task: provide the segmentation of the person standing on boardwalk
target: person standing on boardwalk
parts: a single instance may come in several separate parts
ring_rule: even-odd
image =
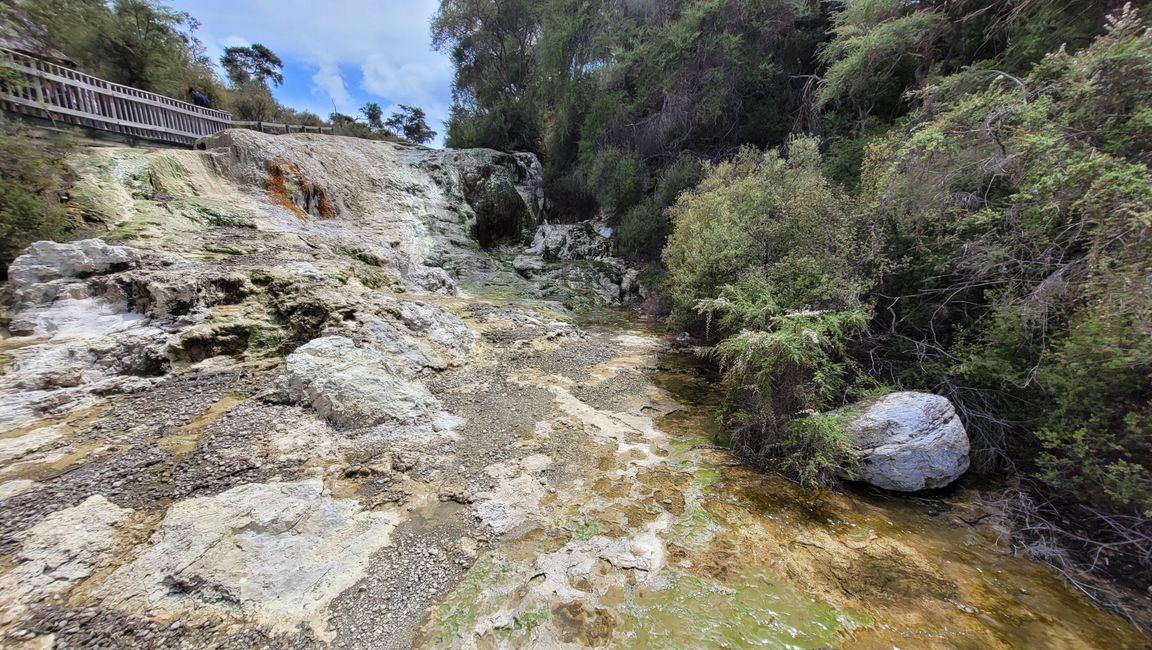
[[[207,108],[211,108],[212,106],[211,102],[208,96],[196,88],[191,86],[188,91],[193,103],[198,107]]]

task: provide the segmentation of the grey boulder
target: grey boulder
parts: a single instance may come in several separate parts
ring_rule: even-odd
[[[611,241],[597,233],[587,222],[577,224],[544,224],[537,228],[528,254],[538,256],[546,260],[557,261],[566,261],[584,259],[602,259],[611,255]]]
[[[858,452],[859,466],[854,474],[847,477],[889,490],[908,492],[944,487],[963,475],[969,466],[969,441],[966,431],[950,401],[940,395],[918,392],[897,392],[854,406],[856,413],[849,421],[844,432],[854,443]]]
[[[359,347],[350,339],[340,336],[327,336],[315,339],[297,349],[287,359],[287,393],[293,401],[311,405],[317,413],[339,427],[354,428],[373,426],[388,421],[411,423],[428,419],[439,403],[420,382],[407,379],[398,364],[388,355],[369,347]]]

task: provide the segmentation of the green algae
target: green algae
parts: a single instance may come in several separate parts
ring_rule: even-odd
[[[138,182],[139,198],[156,200],[157,194],[173,198],[182,198],[194,196],[196,192],[187,169],[172,155],[156,155],[149,160],[149,164],[145,167]]]
[[[545,603],[537,603],[525,611],[513,617],[512,622],[505,626],[496,629],[497,636],[502,640],[509,641],[515,638],[530,635],[533,630],[549,619],[550,613]]]
[[[689,502],[685,507],[684,514],[679,517],[672,523],[670,539],[684,544],[695,545],[702,543],[721,528],[713,516],[697,503]]]
[[[848,615],[806,596],[788,583],[769,573],[750,568],[735,567],[737,572],[733,578],[721,583],[672,568],[665,569],[654,588],[637,591],[620,603],[620,622],[617,630],[620,648],[741,648],[745,647],[804,648],[837,647],[843,642],[848,632],[871,623],[863,618]]]
[[[595,519],[589,518],[578,518],[564,528],[571,532],[572,540],[583,541],[587,540],[601,533],[599,524]]]
[[[714,468],[703,468],[693,471],[693,486],[702,489],[716,484],[720,482],[722,478],[720,471]]]
[[[102,238],[109,243],[118,243],[141,239],[146,237],[151,228],[161,226],[161,222],[141,219],[137,219],[123,222],[118,224]]]
[[[199,224],[214,227],[229,227],[251,229],[256,228],[255,220],[250,216],[228,213],[197,202],[175,201],[168,205],[175,212]]]
[[[440,634],[438,647],[452,647],[453,641],[467,637],[476,626],[480,613],[487,610],[487,596],[491,595],[493,589],[510,575],[512,569],[503,562],[487,554],[476,561],[451,596],[432,612],[432,618]]]

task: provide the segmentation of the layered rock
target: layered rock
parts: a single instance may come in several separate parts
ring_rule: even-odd
[[[944,487],[963,475],[969,465],[969,441],[965,430],[950,401],[942,396],[917,392],[896,392],[855,406],[853,415],[843,431],[854,443],[858,451],[859,466],[852,478],[886,489],[897,491],[914,491]]]
[[[296,483],[248,484],[212,497],[189,499],[172,507],[140,554],[110,577],[101,587],[101,595],[112,604],[142,598],[150,609],[177,612],[206,608],[255,617],[266,625],[291,631],[302,620],[313,622],[314,629],[324,634],[325,606],[362,576],[366,562],[373,552],[387,545],[398,518],[393,513],[365,512],[354,501],[338,500],[326,494],[321,481],[305,481]]]
[[[544,224],[537,228],[530,247],[512,260],[512,267],[525,278],[558,282],[570,289],[588,291],[607,303],[626,303],[638,296],[637,272],[628,268],[623,262],[611,255],[611,241],[602,235],[589,223],[571,224]]]

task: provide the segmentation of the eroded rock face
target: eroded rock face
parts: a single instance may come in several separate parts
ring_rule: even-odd
[[[350,339],[340,336],[329,336],[315,339],[298,349],[287,358],[287,389],[290,397],[313,407],[318,414],[340,427],[367,427],[390,421],[410,423],[425,419],[438,407],[438,402],[421,383],[406,379],[393,358],[371,348],[359,347]]]
[[[472,235],[482,246],[487,247],[502,239],[519,239],[530,232],[540,220],[543,204],[542,182],[543,176],[539,162],[534,155],[525,153],[507,154],[491,150],[476,149],[449,153],[448,159],[456,169],[462,184],[463,194],[474,215],[466,220]]]
[[[611,241],[599,233],[592,224],[587,222],[574,224],[545,224],[538,227],[530,247],[512,260],[512,267],[524,278],[559,282],[570,289],[592,295],[599,301],[611,304],[627,303],[637,298],[640,290],[636,272],[627,268],[623,261],[611,256]]]
[[[597,233],[589,223],[578,224],[543,224],[537,229],[527,254],[536,255],[551,261],[562,260],[566,261],[582,259],[603,259],[611,254],[611,241]]]
[[[896,392],[857,406],[858,414],[852,418],[845,428],[845,434],[853,440],[859,451],[860,467],[853,478],[886,489],[898,491],[914,491],[944,487],[960,477],[969,467],[969,439],[950,401],[939,395],[917,392]]]
[[[127,247],[109,245],[97,238],[69,243],[59,243],[48,241],[35,242],[9,266],[8,277],[15,305],[19,308],[46,306],[59,294],[64,285],[61,281],[125,270],[137,264],[143,255],[140,251]]]
[[[108,603],[130,603],[143,598],[145,608],[179,611],[208,607],[254,616],[270,626],[291,631],[300,622],[308,622],[319,635],[325,636],[326,605],[361,577],[366,563],[374,551],[386,546],[397,521],[396,514],[363,511],[355,501],[338,500],[326,495],[321,480],[292,483],[242,485],[213,497],[193,498],[173,505],[153,535],[149,546],[131,563],[115,572],[100,591]]]
[[[502,239],[523,239],[540,222],[543,203],[541,166],[533,154],[509,154],[487,149],[441,150],[348,138],[300,135],[283,138],[244,130],[228,130],[200,141],[211,168],[239,185],[264,192],[273,203],[282,206],[282,218],[273,225],[276,229],[320,232],[341,242],[363,259],[379,261],[385,269],[399,270],[414,290],[429,291],[449,277],[427,269],[457,270],[486,267],[489,262],[480,249]],[[258,219],[257,227],[268,227]]]

